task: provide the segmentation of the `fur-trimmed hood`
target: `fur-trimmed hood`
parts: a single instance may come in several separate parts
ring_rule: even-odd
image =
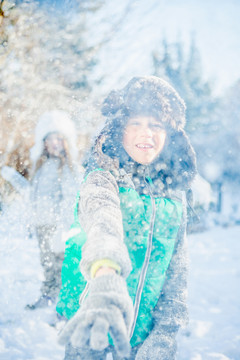
[[[166,127],[170,127],[177,130],[184,127],[185,123],[185,115],[186,107],[183,100],[172,86],[164,80],[155,76],[146,76],[144,77],[134,77],[122,90],[113,90],[103,102],[102,113],[111,123],[112,117],[130,117],[138,115],[151,115],[162,122]]]
[[[51,110],[53,111],[46,112],[41,115],[35,129],[35,145],[31,148],[30,152],[31,158],[34,163],[38,160],[42,153],[44,144],[43,143],[44,138],[50,133],[55,132],[59,132],[65,137],[68,142],[71,157],[74,161],[77,157],[76,134],[75,126],[68,113],[58,110]]]
[[[189,189],[194,178],[197,172],[196,167],[196,156],[188,137],[183,129],[185,124],[185,106],[184,102],[172,86],[165,81],[155,76],[147,76],[145,77],[134,77],[123,89],[111,92],[103,103],[102,112],[107,118],[105,125],[99,136],[97,138],[88,163],[88,171],[94,167],[98,166],[111,171],[117,171],[122,168],[127,169],[127,172],[135,176],[142,172],[138,170],[143,167],[133,161],[125,151],[122,144],[123,132],[128,120],[133,116],[153,116],[162,123],[166,130],[167,134],[167,139],[163,150],[159,156],[149,165],[144,168],[148,168],[149,174],[158,189],[166,190],[173,189],[185,190]]]
[[[172,189],[186,190],[190,188],[193,181],[197,173],[196,159],[196,155],[194,149],[190,143],[189,139],[183,129],[178,131],[173,131],[168,134],[168,138],[164,148],[162,152],[158,158],[151,164],[151,170],[153,181],[158,187],[162,187]]]

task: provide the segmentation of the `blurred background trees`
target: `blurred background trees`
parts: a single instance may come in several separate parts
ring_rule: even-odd
[[[200,172],[204,175],[204,167],[207,160],[212,158],[211,144],[212,144],[211,136],[219,130],[220,120],[216,113],[219,106],[220,100],[213,95],[212,86],[210,82],[204,79],[204,75],[202,71],[201,57],[196,45],[194,38],[192,38],[192,42],[189,49],[185,49],[183,43],[179,41],[175,43],[168,43],[166,39],[163,40],[162,46],[153,53],[154,75],[164,78],[174,86],[184,100],[187,108],[186,115],[187,120],[186,125],[186,130],[190,136],[191,140],[198,155],[198,167]]]
[[[97,4],[93,7],[75,6],[74,11],[67,15],[59,11],[56,17],[56,12],[45,6],[40,7],[37,2],[29,1],[18,1],[16,4],[7,0],[1,0],[0,7],[0,21],[1,25],[0,38],[0,104],[1,108],[0,121],[0,167],[4,165],[12,166],[24,176],[28,177],[30,168],[29,149],[33,144],[33,132],[38,118],[44,111],[57,108],[69,112],[73,118],[81,116],[85,120],[92,121],[90,115],[88,97],[91,90],[91,84],[88,78],[88,74],[94,64],[95,48],[87,46],[84,38],[85,34],[85,14],[90,11],[95,11]],[[80,137],[80,142],[84,148],[85,140],[84,135]]]
[[[160,47],[153,54],[154,75],[162,77],[168,81],[175,87],[186,102],[187,110],[187,124],[186,129],[196,150],[199,173],[211,184],[213,193],[214,201],[214,209],[218,212],[222,212],[223,206],[227,207],[231,207],[232,200],[226,198],[225,193],[231,192],[231,198],[238,199],[234,202],[239,202],[240,166],[240,81],[238,81],[220,97],[214,95],[213,86],[210,81],[205,79],[201,64],[201,56],[198,50],[194,37],[192,37],[192,41],[189,49],[186,49],[181,41],[170,43],[165,38]],[[239,213],[235,215],[240,219],[240,209],[239,205],[232,206]],[[234,211],[229,208],[228,211]]]

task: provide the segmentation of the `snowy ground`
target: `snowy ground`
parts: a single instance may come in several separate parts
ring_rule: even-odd
[[[177,359],[182,360],[225,360],[229,359],[240,360],[240,264],[239,260],[240,244],[240,227],[223,228],[217,227],[207,232],[189,236],[190,263],[189,292],[190,326],[179,336],[179,354]]]
[[[239,260],[240,246],[240,227],[223,228],[217,227],[207,232],[189,236],[190,264],[189,302],[190,314],[190,326],[179,334],[179,348],[177,360],[215,360],[240,359],[240,310],[239,301],[240,289],[239,285],[240,275],[240,264]],[[53,319],[53,309],[44,310],[26,311],[24,307],[35,300],[39,295],[39,290],[42,277],[38,249],[35,238],[29,238],[25,233],[24,222],[15,222],[12,211],[10,216],[0,217],[0,338],[0,360],[63,360],[64,349],[57,344],[57,329],[49,324]],[[15,228],[17,223],[17,231],[8,231]]]

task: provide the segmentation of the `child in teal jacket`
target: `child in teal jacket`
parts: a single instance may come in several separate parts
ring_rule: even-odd
[[[195,154],[183,129],[185,122],[185,104],[173,88],[166,82],[156,77],[135,77],[121,90],[111,92],[103,103],[102,112],[107,118],[104,128],[96,139],[94,148],[87,161],[85,178],[80,188],[75,223],[72,229],[73,235],[67,242],[62,272],[62,286],[56,310],[69,320],[59,337],[61,342],[67,345],[65,359],[106,359],[171,360],[175,358],[176,348],[176,337],[179,327],[187,324],[186,293],[187,289],[186,218],[186,208],[185,195],[190,187],[196,173],[196,165]]]

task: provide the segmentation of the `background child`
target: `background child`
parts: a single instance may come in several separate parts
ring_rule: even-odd
[[[81,228],[79,235],[71,238],[67,242],[62,272],[63,283],[57,307],[58,312],[70,319],[60,335],[60,342],[67,344],[65,359],[101,359],[112,358],[116,359],[159,360],[175,359],[176,349],[176,337],[179,327],[187,324],[186,290],[187,286],[186,221],[186,192],[190,187],[196,173],[195,154],[183,129],[185,122],[185,103],[168,83],[156,77],[133,78],[122,90],[111,92],[104,102],[102,112],[107,118],[105,126],[96,140],[95,146],[88,160],[85,179],[81,186],[78,207],[78,217]]]
[[[76,139],[76,134],[74,124],[65,112],[55,110],[53,111],[44,113],[40,118],[35,130],[35,144],[31,151],[31,156],[35,166],[32,180],[31,193],[31,199],[33,212],[32,216],[32,220],[37,238],[39,243],[41,264],[43,268],[45,278],[42,284],[40,299],[34,304],[27,306],[28,310],[49,305],[56,300],[61,284],[61,269],[65,246],[66,234],[73,220],[73,208],[80,180],[80,174],[76,167],[75,163],[77,154]]]

